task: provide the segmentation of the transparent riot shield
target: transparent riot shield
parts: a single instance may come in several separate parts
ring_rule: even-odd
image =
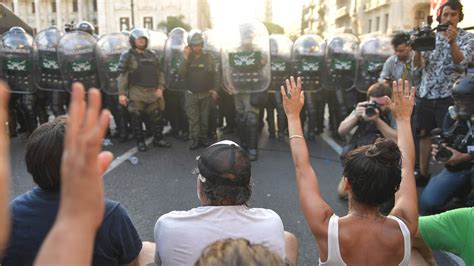
[[[127,36],[121,33],[110,33],[102,36],[98,41],[95,48],[97,64],[100,66],[98,69],[102,90],[106,93],[112,95],[118,95],[118,85],[117,78],[120,74],[118,70],[119,60],[122,53],[130,49],[129,41]]]
[[[179,91],[186,91],[184,79],[179,74],[179,69],[184,60],[183,55],[184,48],[187,46],[187,32],[182,28],[174,28],[169,34],[165,47],[164,66],[165,84],[166,88],[170,90]]]
[[[390,37],[382,35],[372,35],[363,40],[360,46],[357,61],[355,84],[356,88],[359,92],[366,93],[369,87],[373,84],[377,82],[383,67],[385,61],[393,54],[393,50]]]
[[[255,93],[267,91],[271,81],[270,45],[268,32],[263,23],[257,20],[247,20],[242,22],[231,25],[224,30],[219,31],[219,35],[221,36],[222,44],[221,56],[223,73],[224,89],[233,94],[242,92],[249,93]]]
[[[64,89],[60,68],[57,55],[57,50],[59,39],[65,34],[58,27],[50,27],[38,33],[35,37],[34,42],[36,46],[35,61],[36,61],[35,66],[34,80],[37,88],[44,91],[63,91]]]
[[[293,46],[292,61],[292,68],[294,74],[302,79],[302,90],[310,92],[316,92],[322,89],[321,84],[321,79],[323,68],[324,53],[323,40],[320,36],[313,34],[308,34],[300,37],[296,40]]]
[[[75,31],[65,34],[60,40],[58,46],[58,58],[64,85],[69,92],[73,82],[77,81],[82,83],[86,89],[93,88],[91,87],[99,88],[99,83],[95,53],[96,39],[91,35],[87,33],[79,31]]]
[[[33,75],[34,69],[34,55],[35,51],[33,43],[33,39],[27,32],[11,30],[2,35],[1,43],[2,71],[0,71],[9,85],[12,93],[27,94],[34,93],[36,89],[34,85]]]

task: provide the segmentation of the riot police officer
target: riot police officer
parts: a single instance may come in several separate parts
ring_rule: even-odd
[[[203,48],[204,40],[201,31],[197,30],[192,30],[188,36],[188,46],[185,48],[183,57],[184,59],[180,66],[179,73],[184,79],[187,90],[185,93],[185,105],[189,123],[192,142],[189,148],[192,150],[196,149],[200,146],[206,147],[209,145],[208,136],[209,115],[211,100],[211,96],[215,101],[218,97],[217,90],[218,86],[217,81],[217,76],[214,58],[210,53],[203,53]]]
[[[164,140],[162,135],[163,127],[161,121],[164,104],[163,99],[163,76],[158,59],[155,54],[147,48],[149,37],[147,30],[142,28],[137,28],[131,31],[129,39],[132,48],[122,54],[119,63],[119,70],[120,74],[118,78],[119,90],[119,101],[121,105],[128,106],[128,110],[131,116],[132,125],[137,142],[137,147],[139,151],[146,151],[146,147],[142,123],[142,115],[148,116],[151,128],[154,137],[153,144],[159,147],[172,147],[169,143]]]
[[[25,119],[26,130],[28,135],[37,127],[37,123],[35,106],[36,98],[34,93],[36,89],[34,85],[33,74],[34,52],[33,39],[22,27],[12,27],[9,31],[3,34],[1,44],[3,52],[3,73],[10,87],[12,93],[12,97],[10,101],[10,116],[9,120],[10,132],[12,136],[16,135],[17,118],[23,115]]]
[[[270,85],[271,77],[269,43],[269,37],[267,29],[260,21],[254,20],[246,20],[233,27],[234,31],[230,31],[226,34],[233,34],[229,38],[232,40],[241,40],[235,43],[227,42],[223,44],[222,54],[224,87],[230,93],[235,94],[234,98],[236,110],[237,132],[239,136],[242,146],[247,149],[250,159],[254,161],[258,159],[258,132],[259,108],[265,107],[266,101],[268,96],[266,91]]]

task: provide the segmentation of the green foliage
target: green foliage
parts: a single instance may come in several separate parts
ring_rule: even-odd
[[[180,15],[176,16],[168,16],[166,20],[167,21],[163,21],[158,24],[158,28],[166,28],[166,30],[168,33],[175,28],[180,27],[186,30],[187,31],[191,30],[191,26],[187,23],[184,21],[185,17],[184,15]]]

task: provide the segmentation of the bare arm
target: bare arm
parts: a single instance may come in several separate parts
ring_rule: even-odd
[[[357,112],[358,111],[353,111],[350,115],[345,118],[340,124],[338,128],[338,134],[341,136],[345,136],[345,135],[349,134],[352,129],[357,126],[358,120],[359,122],[360,117]]]
[[[7,128],[6,123],[8,119],[9,87],[4,81],[0,81],[0,152],[1,156],[0,161],[0,258],[1,258],[6,247],[10,229],[10,217],[8,204],[9,200],[9,191],[10,183],[9,185],[10,173],[10,159],[9,136],[7,136]]]
[[[111,163],[113,156],[110,152],[101,152],[101,144],[109,123],[109,114],[108,110],[101,111],[101,103],[100,94],[97,89],[90,89],[88,93],[88,104],[86,109],[84,87],[79,83],[74,83],[66,130],[64,145],[64,150],[61,163],[61,180],[60,203],[58,214],[55,222],[40,249],[35,264],[54,265],[82,265],[91,264],[92,258],[93,246],[96,232],[102,221],[105,207],[102,175]]]
[[[429,265],[436,265],[436,262],[433,256],[432,251],[427,245],[424,241],[420,232],[418,230],[415,235],[412,239],[412,249],[415,249],[423,258]]]
[[[425,67],[425,62],[421,52],[420,51],[416,51],[415,54],[413,63],[415,67],[421,69]]]
[[[310,163],[308,149],[305,141],[303,137],[303,131],[301,127],[300,112],[304,103],[304,95],[301,89],[301,80],[299,77],[296,82],[292,76],[291,79],[286,81],[287,90],[291,93],[291,98],[288,97],[283,86],[281,90],[284,108],[288,119],[288,125],[290,137],[290,146],[295,169],[297,187],[299,192],[300,204],[307,221],[313,234],[320,240],[327,240],[320,238],[327,235],[327,226],[333,211],[330,207],[324,200],[321,195],[318,181],[315,172]],[[298,137],[291,138],[293,135]]]
[[[414,167],[415,157],[414,144],[411,127],[411,114],[413,110],[415,91],[413,86],[410,92],[408,81],[405,81],[405,86],[402,85],[402,80],[393,83],[393,93],[392,100],[387,98],[390,104],[390,108],[397,122],[398,140],[398,145],[402,155],[402,177],[399,190],[395,195],[395,204],[391,214],[404,219],[409,229],[412,236],[416,233],[418,225],[418,209],[417,194],[414,173]],[[406,89],[404,92],[404,86]]]
[[[459,64],[464,60],[464,56],[459,46],[456,42],[451,42],[450,45],[452,56],[453,61],[455,64]]]
[[[389,139],[395,142],[397,142],[397,130],[393,128],[381,119],[379,118],[375,120],[375,124],[377,128],[382,134],[384,137]]]

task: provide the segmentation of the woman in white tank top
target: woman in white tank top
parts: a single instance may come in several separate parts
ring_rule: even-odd
[[[359,148],[350,153],[344,164],[344,188],[349,194],[349,214],[339,218],[321,196],[316,174],[310,163],[307,147],[303,135],[300,119],[300,112],[304,103],[304,95],[301,91],[301,80],[291,77],[286,83],[286,88],[281,88],[285,111],[287,115],[292,155],[295,166],[297,186],[300,194],[300,203],[311,231],[316,239],[320,257],[320,265],[408,265],[410,257],[410,237],[416,233],[418,217],[417,196],[414,175],[415,156],[410,119],[414,103],[415,88],[410,89],[408,82],[394,82],[392,99],[386,97],[386,102],[397,122],[398,145],[389,140],[379,139],[374,144]],[[389,216],[385,216],[379,212],[379,206],[394,196],[395,204]]]

